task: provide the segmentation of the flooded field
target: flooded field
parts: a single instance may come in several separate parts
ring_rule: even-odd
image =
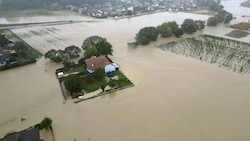
[[[13,31],[34,47],[43,53],[52,48],[61,49],[71,45],[80,46],[85,38],[94,35],[104,36],[113,45],[114,53],[111,58],[118,64],[123,72],[135,85],[134,87],[76,104],[68,101],[64,104],[59,84],[54,74],[55,70],[62,66],[58,64],[53,64],[42,58],[35,64],[0,72],[0,102],[1,106],[0,113],[0,137],[11,131],[19,131],[39,122],[46,116],[53,119],[53,127],[56,140],[66,141],[73,140],[85,141],[89,140],[102,141],[138,141],[142,140],[146,141],[159,140],[190,141],[233,141],[238,140],[245,141],[249,140],[250,120],[249,108],[250,90],[250,74],[245,75],[232,72],[204,62],[160,50],[153,46],[167,41],[162,39],[147,46],[143,46],[133,49],[127,47],[127,43],[134,40],[135,35],[141,27],[158,25],[162,22],[176,20],[179,25],[187,16],[198,20],[205,20],[210,16],[181,13],[172,13],[165,12],[142,16],[117,20],[109,19],[94,19],[94,23],[87,22],[52,26],[40,26],[14,29]],[[202,32],[224,37],[233,30],[222,25],[214,28],[207,28]],[[87,17],[73,16],[68,19],[83,20]],[[236,39],[245,42],[250,42],[250,37]],[[52,139],[44,135],[45,141],[49,141]],[[40,21],[51,19],[47,17]],[[28,119],[21,122],[21,118]],[[57,17],[51,17],[53,21]]]

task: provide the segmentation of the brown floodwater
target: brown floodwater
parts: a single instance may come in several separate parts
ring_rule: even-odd
[[[169,13],[165,12],[137,17],[122,19],[100,19],[93,23],[86,22],[74,24],[51,26],[40,26],[14,29],[13,31],[34,47],[43,53],[52,48],[61,49],[73,44],[80,46],[85,38],[94,35],[104,36],[113,46],[114,52],[111,58],[117,63],[128,78],[133,82],[136,86],[104,96],[76,104],[69,100],[65,103],[57,80],[54,74],[54,70],[62,66],[41,58],[37,63],[22,67],[0,72],[0,88],[1,92],[0,99],[0,137],[11,131],[18,131],[40,122],[46,116],[53,118],[53,127],[56,140],[66,141],[70,140],[121,141],[150,141],[154,140],[195,141],[233,141],[238,140],[245,141],[249,140],[250,120],[249,108],[250,90],[250,74],[245,75],[232,72],[207,63],[183,56],[165,52],[153,46],[167,41],[162,39],[147,46],[140,46],[134,49],[128,48],[127,43],[133,40],[139,29],[146,26],[155,26],[167,21],[176,20],[179,24],[186,18],[191,17],[195,19],[206,20],[209,16],[181,13]],[[213,34],[224,37],[231,29],[226,26],[219,26],[215,28],[208,28],[196,34],[202,33]],[[42,137],[52,141],[47,132],[42,132]],[[238,40],[249,42],[250,37],[245,37]],[[25,121],[20,120],[25,117]]]

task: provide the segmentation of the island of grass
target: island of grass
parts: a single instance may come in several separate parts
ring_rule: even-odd
[[[78,98],[76,102],[76,103],[82,101],[113,92],[119,90],[129,87],[133,86],[133,83],[117,68],[114,70],[109,72],[105,72],[105,68],[101,68],[101,67],[94,70],[94,72],[89,73],[87,66],[87,64],[74,64],[74,65],[67,67],[62,68],[57,70],[56,73],[57,76],[65,99],[70,98]],[[100,89],[102,91],[88,96],[88,94],[89,94],[98,90]]]
[[[220,67],[239,73],[250,73],[250,44],[248,43],[223,38],[210,35],[202,35],[194,37],[190,38],[187,38],[183,40],[173,42],[169,42],[158,46],[160,49],[189,57],[195,58],[204,62],[207,62],[212,64],[216,64]]]
[[[20,38],[14,33],[11,30],[7,29],[3,29],[5,30],[0,30],[0,71],[5,70],[12,68],[17,67],[36,62],[36,59],[43,55],[42,54],[33,48],[27,43]]]
[[[80,56],[81,50],[79,47],[73,45],[65,48],[64,50],[56,50],[52,49],[45,53],[45,58],[49,58],[51,61],[59,63],[63,62],[64,67],[56,70],[56,74],[60,84],[63,95],[65,99],[72,98],[78,98],[77,102],[92,98],[115,91],[129,87],[133,86],[132,82],[120,71],[118,65],[113,62],[108,56],[113,54],[112,46],[106,39],[99,36],[92,36],[85,39],[83,43],[82,48],[84,50],[83,57],[79,59],[77,65],[74,60],[72,63],[69,59],[75,58]],[[99,93],[95,91],[100,90]]]

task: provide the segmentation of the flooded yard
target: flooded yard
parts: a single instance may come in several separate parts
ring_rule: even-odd
[[[53,120],[53,127],[56,140],[66,141],[73,140],[85,141],[89,140],[102,141],[138,141],[142,140],[146,141],[159,140],[190,141],[233,141],[238,140],[245,141],[249,140],[250,120],[249,108],[250,90],[250,75],[235,73],[195,59],[163,51],[154,46],[167,41],[162,39],[147,46],[140,46],[134,49],[128,48],[127,43],[133,41],[136,33],[144,26],[155,26],[165,22],[175,20],[179,25],[187,17],[191,17],[196,20],[206,20],[210,16],[182,13],[172,13],[164,12],[137,17],[114,20],[115,19],[100,19],[93,23],[86,22],[53,26],[39,26],[13,29],[14,32],[35,48],[44,53],[52,48],[57,49],[63,49],[70,45],[76,45],[80,47],[85,38],[94,35],[105,37],[113,46],[114,52],[111,59],[118,64],[123,72],[136,86],[77,104],[68,101],[65,103],[54,71],[62,65],[52,63],[42,57],[37,63],[22,67],[0,72],[0,102],[1,106],[0,113],[0,137],[11,131],[18,131],[40,122],[46,115]],[[233,30],[221,24],[220,26],[207,28],[196,35],[204,33],[224,37]],[[249,42],[250,37],[246,36],[237,40]],[[76,16],[69,19],[85,20],[85,17]],[[28,119],[21,122],[21,118]]]

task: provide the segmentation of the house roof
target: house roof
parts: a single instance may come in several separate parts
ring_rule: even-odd
[[[111,63],[105,56],[95,57],[97,56],[92,56],[92,57],[85,60],[86,67],[88,70],[92,70],[100,68],[104,69],[106,65],[111,64]]]
[[[8,136],[4,138],[0,139],[0,141],[40,141],[39,129],[37,128],[34,128],[30,129],[24,130],[15,134]]]

